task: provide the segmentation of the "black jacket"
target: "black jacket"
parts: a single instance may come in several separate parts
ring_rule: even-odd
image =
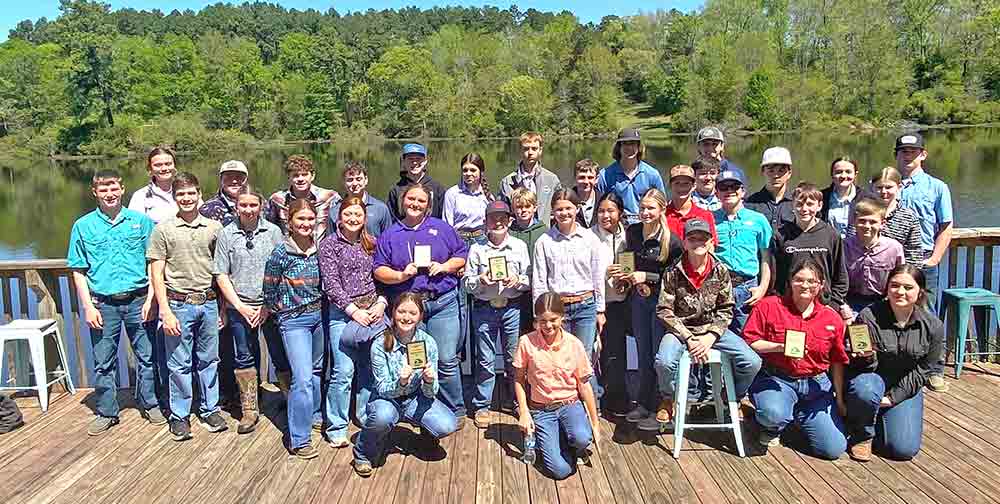
[[[425,173],[420,183],[430,188],[431,192],[429,204],[431,211],[430,215],[437,218],[442,219],[445,188],[428,174]],[[402,220],[403,216],[399,206],[399,201],[404,189],[413,183],[404,175],[401,175],[400,178],[390,190],[386,203],[393,218],[393,222]]]
[[[654,238],[643,240],[642,223],[635,223],[626,228],[626,250],[635,253],[635,261],[636,271],[646,272],[646,283],[656,291],[666,269],[674,265],[680,258],[683,252],[683,247],[681,241],[674,233],[670,233],[668,244],[668,252],[666,261],[658,261],[662,245],[660,239]]]
[[[771,255],[775,291],[784,294],[791,270],[800,263],[810,258],[816,261],[822,269],[826,280],[821,299],[823,303],[837,309],[845,302],[848,286],[848,279],[842,241],[837,231],[824,221],[818,220],[810,230],[805,232],[794,222],[785,223],[779,227],[773,238]]]

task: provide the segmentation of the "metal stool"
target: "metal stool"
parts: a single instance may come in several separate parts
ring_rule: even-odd
[[[76,391],[68,371],[68,361],[58,326],[57,321],[52,319],[31,320],[19,319],[0,327],[0,362],[4,362],[4,356],[5,346],[8,341],[22,340],[27,341],[30,351],[35,385],[28,387],[10,387],[0,386],[0,390],[36,390],[42,411],[47,412],[49,400],[48,388],[50,385],[63,380],[67,390],[74,395]],[[46,360],[44,342],[46,336],[54,337],[58,350],[60,362],[60,368],[53,372],[54,377],[51,381],[47,380]]]
[[[953,328],[956,339],[955,348],[955,378],[958,379],[961,373],[965,357],[971,355],[1000,355],[1000,350],[990,351],[965,352],[966,342],[970,327],[970,314],[976,309],[993,309],[995,320],[1000,324],[1000,295],[988,290],[980,288],[951,288],[943,291],[942,318],[946,319],[949,325],[945,327]],[[986,334],[980,334],[978,338],[986,344]],[[988,313],[986,319],[987,333],[990,320]],[[978,351],[983,349],[977,345]]]
[[[712,393],[715,406],[717,423],[704,423],[692,424],[686,422],[688,401],[687,394],[690,370],[692,362],[689,352],[685,350],[679,362],[677,391],[673,457],[679,458],[682,444],[684,431],[688,429],[725,429],[732,430],[734,435],[738,453],[740,457],[745,457],[741,427],[739,419],[739,405],[733,391],[734,381],[732,368],[729,357],[716,350],[710,350],[707,364],[710,368],[712,379]],[[725,384],[726,395],[729,411],[729,423],[724,423],[723,410],[722,388]]]

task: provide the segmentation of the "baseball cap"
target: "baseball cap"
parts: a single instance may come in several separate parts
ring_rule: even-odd
[[[708,223],[701,219],[696,218],[687,221],[684,226],[684,236],[687,237],[696,232],[701,232],[711,236],[711,230]]]
[[[220,175],[226,172],[238,172],[243,174],[248,175],[248,170],[246,166],[242,161],[234,160],[230,160],[223,163],[222,164],[219,169],[219,175]]]
[[[705,140],[716,140],[720,142],[725,142],[723,132],[719,128],[712,126],[703,128],[697,132],[696,143],[699,143]]]
[[[716,183],[717,185],[727,181],[732,181],[739,182],[743,186],[747,185],[745,174],[738,168],[729,168],[722,171],[717,178]]]
[[[427,155],[427,151],[426,147],[420,144],[416,143],[408,143],[403,146],[401,157],[408,154],[415,153],[425,156]]]
[[[671,168],[669,176],[669,182],[678,177],[688,177],[695,181],[695,175],[694,171],[692,167],[687,165],[676,165]]]
[[[488,204],[485,211],[485,215],[488,216],[495,213],[501,213],[505,214],[509,216],[512,215],[510,208],[506,202],[499,200],[494,200]]]
[[[896,139],[894,151],[897,151],[903,148],[912,147],[923,149],[925,148],[923,137],[918,133],[907,133],[900,136]]]
[[[632,141],[641,141],[639,130],[634,128],[627,128],[620,131],[616,140],[616,143]]]
[[[791,166],[792,162],[789,150],[783,147],[772,147],[765,150],[762,157],[761,167],[771,164],[778,164]]]

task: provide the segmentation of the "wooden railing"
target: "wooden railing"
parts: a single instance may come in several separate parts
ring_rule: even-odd
[[[71,274],[64,260],[34,260],[30,261],[0,261],[0,324],[18,318],[51,318],[59,321],[70,362],[69,370],[77,386],[85,388],[92,384],[93,368],[92,347],[89,329],[82,316]],[[947,258],[942,264],[941,288],[974,286],[997,292],[996,260],[1000,258],[995,249],[1000,245],[1000,227],[986,228],[965,228],[955,230]],[[10,377],[12,369],[17,369],[16,377],[19,383],[26,384],[29,366],[26,348],[7,348],[7,360],[0,364],[0,377]],[[991,327],[986,317],[977,317],[975,327],[980,345],[994,345],[997,341],[996,327]],[[129,345],[123,344],[120,356],[120,385],[127,386],[134,375]],[[46,351],[50,370],[57,366],[56,351]],[[267,351],[262,349],[262,359],[266,359]]]

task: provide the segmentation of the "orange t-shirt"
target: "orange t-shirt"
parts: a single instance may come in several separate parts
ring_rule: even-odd
[[[594,372],[581,341],[570,333],[564,331],[558,344],[550,346],[539,332],[534,331],[520,337],[513,361],[513,367],[525,370],[530,388],[530,401],[543,404],[574,399],[578,398],[578,384],[587,381]]]

